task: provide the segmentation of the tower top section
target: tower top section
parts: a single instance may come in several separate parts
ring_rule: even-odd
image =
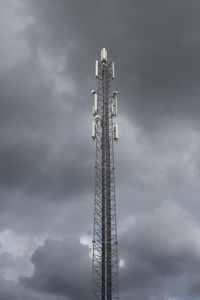
[[[99,69],[100,69],[105,66],[109,67],[110,69],[111,78],[114,79],[115,77],[115,66],[113,61],[110,65],[108,62],[107,55],[107,50],[106,48],[102,48],[101,51],[101,59],[100,64],[98,60],[95,61],[95,77],[98,78],[99,76]]]

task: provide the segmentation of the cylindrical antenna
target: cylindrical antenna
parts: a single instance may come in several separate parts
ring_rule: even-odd
[[[116,78],[115,77],[115,66],[113,61],[112,63],[112,79]]]
[[[101,62],[107,62],[107,52],[106,48],[102,48],[104,49],[101,49]]]
[[[95,65],[95,75],[97,79],[98,76],[98,60],[96,60]]]

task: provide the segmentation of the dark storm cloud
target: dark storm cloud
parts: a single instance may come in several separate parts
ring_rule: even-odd
[[[22,287],[11,281],[7,281],[2,278],[1,277],[0,286],[0,299],[3,300],[14,300],[12,299],[19,300],[25,299],[28,300],[45,300],[49,299],[51,300],[55,300],[55,298],[50,295],[45,295],[37,294],[36,292],[32,293],[32,291],[28,291]]]
[[[36,215],[44,224],[45,220],[46,210],[44,204],[46,202],[66,202],[73,196],[75,201],[75,196],[82,192],[82,200],[89,198],[84,194],[89,191],[92,181],[91,177],[93,173],[93,169],[89,168],[91,158],[89,155],[92,149],[87,148],[90,141],[89,132],[85,141],[83,137],[83,132],[87,132],[84,121],[80,116],[77,122],[76,112],[72,109],[72,112],[62,106],[63,100],[55,98],[52,87],[45,80],[38,60],[33,64],[31,55],[28,61],[21,63],[16,67],[0,74],[1,98],[1,116],[0,121],[1,125],[0,136],[1,145],[0,152],[0,178],[1,218],[0,222],[2,227],[11,226],[15,223],[14,228],[22,227],[29,228],[23,225],[28,222],[33,229]],[[73,101],[73,97],[68,96],[68,102]],[[7,211],[10,215],[8,224]],[[38,219],[37,228],[41,223]],[[56,209],[52,207],[52,212]]]
[[[194,277],[189,279],[189,293],[188,293],[190,297],[194,297],[194,298],[198,299],[198,298],[200,294],[200,290],[199,286],[200,286],[199,276],[198,275],[199,275],[199,274]]]
[[[161,126],[170,119],[176,117],[194,118],[198,116],[199,110],[199,103],[198,99],[199,91],[198,84],[200,75],[199,71],[200,67],[199,52],[200,44],[198,40],[200,28],[198,14],[200,7],[199,1],[157,1],[111,1],[107,2],[87,1],[80,3],[73,1],[60,1],[58,4],[49,0],[47,11],[45,3],[32,3],[39,24],[45,28],[43,37],[44,41],[43,46],[49,48],[52,43],[61,51],[66,40],[67,49],[70,56],[70,61],[66,70],[74,78],[83,82],[83,76],[90,73],[89,67],[94,59],[94,55],[102,46],[106,46],[116,61],[117,69],[119,73],[117,83],[122,99],[120,105],[127,113],[132,107],[132,112],[135,119],[142,126],[154,123]],[[57,20],[56,24],[51,20]],[[87,90],[83,87],[82,92]]]
[[[198,78],[198,45],[195,45],[195,53],[192,47],[194,23],[198,20],[195,12],[198,8],[198,2],[176,2],[155,1],[151,4],[147,1],[105,2],[85,1],[81,3],[74,1],[49,1],[47,10],[46,3],[30,1],[28,10],[34,21],[19,33],[24,37],[31,53],[25,63],[21,63],[1,74],[1,110],[2,146],[0,155],[1,167],[1,183],[13,188],[19,187],[31,193],[46,193],[48,198],[54,197],[59,198],[90,187],[91,180],[82,175],[89,174],[89,167],[91,148],[84,139],[88,128],[83,117],[90,110],[89,91],[92,86],[91,79],[95,55],[102,45],[106,45],[116,60],[117,68],[120,72],[117,83],[122,94],[121,109],[125,113],[133,106],[134,117],[141,125],[146,122],[159,122],[169,120],[164,116],[182,113],[189,115],[191,111],[198,112],[198,102],[193,92],[188,103],[189,82],[188,78],[195,78],[191,87],[195,90],[194,85]],[[44,59],[55,60],[59,57],[64,55],[63,68],[59,73],[66,79],[66,85],[69,75],[75,87],[72,94],[65,92],[56,97],[54,93],[54,85],[46,79],[48,74],[43,74],[43,67],[40,60],[41,52]],[[71,106],[71,111],[63,111],[64,103]],[[78,126],[82,127],[84,122],[85,131],[80,132]],[[55,73],[55,68],[50,68],[49,72]],[[176,100],[174,96],[174,83],[176,88]],[[69,133],[68,128],[73,130],[74,135]],[[179,110],[180,97],[183,102]],[[54,148],[57,143],[59,151]],[[65,138],[67,143],[62,144]]]
[[[121,293],[124,299],[127,299],[134,296],[135,299],[150,299],[149,295],[162,299],[166,299],[163,291],[168,282],[168,290],[171,291],[170,282],[178,282],[179,278],[184,275],[189,273],[191,278],[198,275],[200,254],[199,255],[200,244],[198,239],[199,231],[199,226],[185,210],[171,202],[166,202],[151,213],[137,218],[135,224],[120,236],[120,255],[124,262],[124,266],[120,268],[120,281]],[[88,291],[91,260],[89,257],[89,249],[81,245],[78,241],[68,240],[62,241],[46,240],[44,245],[38,248],[32,256],[31,260],[34,266],[34,272],[32,276],[21,279],[21,284],[27,288],[31,287],[32,289],[46,293],[61,294],[59,295],[67,296],[71,299],[88,298]],[[187,294],[187,290],[182,287],[182,292]]]
[[[63,228],[63,222],[67,225],[73,218],[70,213],[75,213],[75,202],[85,201],[87,203],[91,187],[93,170],[90,166],[92,147],[87,148],[91,141],[90,136],[89,118],[79,112],[83,109],[78,104],[80,98],[72,79],[68,75],[64,74],[62,69],[65,64],[65,57],[58,52],[56,57],[48,56],[48,52],[43,52],[43,42],[40,32],[42,28],[35,17],[30,4],[16,1],[10,1],[1,5],[0,16],[1,23],[0,34],[1,41],[0,48],[0,63],[1,67],[0,76],[0,195],[1,202],[0,217],[0,225],[2,230],[10,229],[14,231],[36,231],[46,235],[45,230],[49,231],[55,220],[54,213],[62,203],[56,221],[57,225],[53,228]],[[67,203],[73,198],[73,203],[67,207]],[[52,223],[48,219],[52,217]],[[75,232],[78,227],[74,226]]]
[[[200,1],[129,0],[125,1],[63,1],[25,1],[9,0],[0,6],[0,145],[0,226],[2,230],[9,228],[13,233],[20,232],[24,239],[39,238],[33,249],[32,262],[35,268],[33,274],[23,279],[21,285],[1,279],[0,288],[0,299],[40,299],[57,299],[57,295],[69,295],[72,299],[88,297],[90,261],[87,248],[70,240],[73,235],[79,237],[92,228],[92,208],[91,203],[94,148],[90,139],[90,131],[92,99],[89,91],[97,86],[94,77],[94,59],[99,58],[101,47],[107,47],[109,60],[115,59],[117,80],[113,82],[113,87],[119,89],[122,139],[117,151],[119,208],[121,230],[120,255],[124,260],[124,267],[120,269],[121,284],[120,288],[123,298],[166,300],[183,297],[187,294],[187,283],[191,281],[191,293],[197,293],[199,262],[199,227],[195,219],[199,221],[199,144],[198,121],[200,109],[199,98],[200,61],[199,56],[199,15]],[[15,267],[16,259],[9,253],[0,255],[1,273],[9,267],[17,273]],[[48,235],[50,239],[42,246],[35,250]],[[71,238],[63,242],[51,240],[57,238]],[[171,199],[166,206],[161,204],[167,199]],[[187,282],[181,278],[187,273]]]
[[[17,215],[12,217],[13,220],[24,223],[28,212],[30,220],[35,212],[38,215],[37,211],[40,205],[46,201],[65,201],[81,191],[88,191],[90,187],[89,180],[92,174],[88,169],[89,159],[88,154],[87,143],[83,138],[82,132],[84,131],[84,121],[79,114],[79,108],[74,109],[74,102],[77,97],[75,91],[73,96],[67,93],[67,108],[63,103],[62,95],[56,97],[54,82],[48,79],[40,60],[41,55],[37,49],[39,45],[31,43],[26,35],[27,27],[18,33],[18,39],[23,38],[28,46],[29,51],[29,55],[13,66],[4,66],[2,72],[0,72],[0,124],[1,128],[0,135],[1,146],[0,153],[0,176],[1,198],[1,225],[7,217],[7,212]],[[77,114],[79,118],[80,125],[77,121]],[[87,178],[84,174],[88,174]],[[44,220],[43,216],[40,220]]]
[[[149,294],[154,295],[160,291],[160,298],[163,299],[165,294],[163,288],[168,285],[168,291],[170,291],[170,280],[175,285],[178,281],[180,277],[189,273],[191,278],[199,272],[200,245],[199,240],[199,226],[197,222],[193,221],[192,216],[180,207],[169,202],[166,202],[151,213],[137,218],[135,224],[129,228],[127,232],[122,235],[120,239],[120,252],[125,261],[124,266],[120,271],[121,285],[125,291],[130,290],[133,294],[137,294],[144,290],[146,299],[149,299]],[[187,287],[182,286],[182,293],[187,295]]]
[[[0,151],[1,183],[14,188],[21,185],[26,189],[30,188],[32,193],[38,193],[41,189],[50,190],[54,181],[54,186],[58,185],[58,192],[68,194],[72,188],[73,183],[77,182],[79,187],[87,186],[86,182],[82,182],[83,175],[87,167],[87,163],[84,158],[87,151],[83,143],[80,147],[81,140],[81,136],[78,142],[76,133],[73,130],[74,135],[67,132],[65,128],[74,127],[77,131],[73,119],[76,117],[65,111],[65,116],[61,109],[54,101],[52,90],[45,82],[38,65],[32,67],[32,61],[26,63],[6,74],[1,74],[1,103],[2,107],[1,114],[1,131],[0,135],[2,146]],[[60,138],[63,138],[62,142],[63,146],[62,150],[59,149]],[[78,158],[82,156],[82,163]],[[66,159],[67,152],[68,161]]]
[[[30,259],[34,265],[35,271],[31,277],[22,279],[21,282],[24,286],[29,287],[47,293],[59,294],[64,295],[70,299],[81,299],[79,298],[87,299],[89,296],[90,274],[91,260],[89,257],[88,247],[80,245],[79,240],[69,240],[60,242],[53,240],[46,240],[44,245],[37,249]]]

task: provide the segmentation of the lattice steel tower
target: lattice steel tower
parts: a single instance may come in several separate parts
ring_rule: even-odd
[[[118,275],[118,262],[116,212],[115,187],[114,147],[114,141],[118,141],[118,126],[114,119],[117,114],[117,91],[111,92],[111,82],[115,75],[114,68],[114,63],[110,64],[107,60],[107,51],[104,47],[101,51],[101,62],[96,61],[95,68],[95,75],[98,81],[98,90],[91,90],[94,97],[93,115],[94,119],[92,129],[92,136],[96,143],[95,183],[94,219],[93,244],[92,282],[92,300],[119,300]]]

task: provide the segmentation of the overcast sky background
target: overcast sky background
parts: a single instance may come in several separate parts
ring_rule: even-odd
[[[91,265],[90,253],[93,218],[94,173],[95,145],[91,138],[92,107],[93,101],[90,91],[98,85],[94,77],[94,61],[100,57],[100,48],[107,47],[109,61],[115,60],[116,78],[112,88],[119,90],[119,123],[120,141],[115,146],[116,172],[117,214],[119,230],[120,284],[120,300],[200,300],[200,58],[200,0],[100,0],[0,0],[0,300],[67,300],[90,299]]]

